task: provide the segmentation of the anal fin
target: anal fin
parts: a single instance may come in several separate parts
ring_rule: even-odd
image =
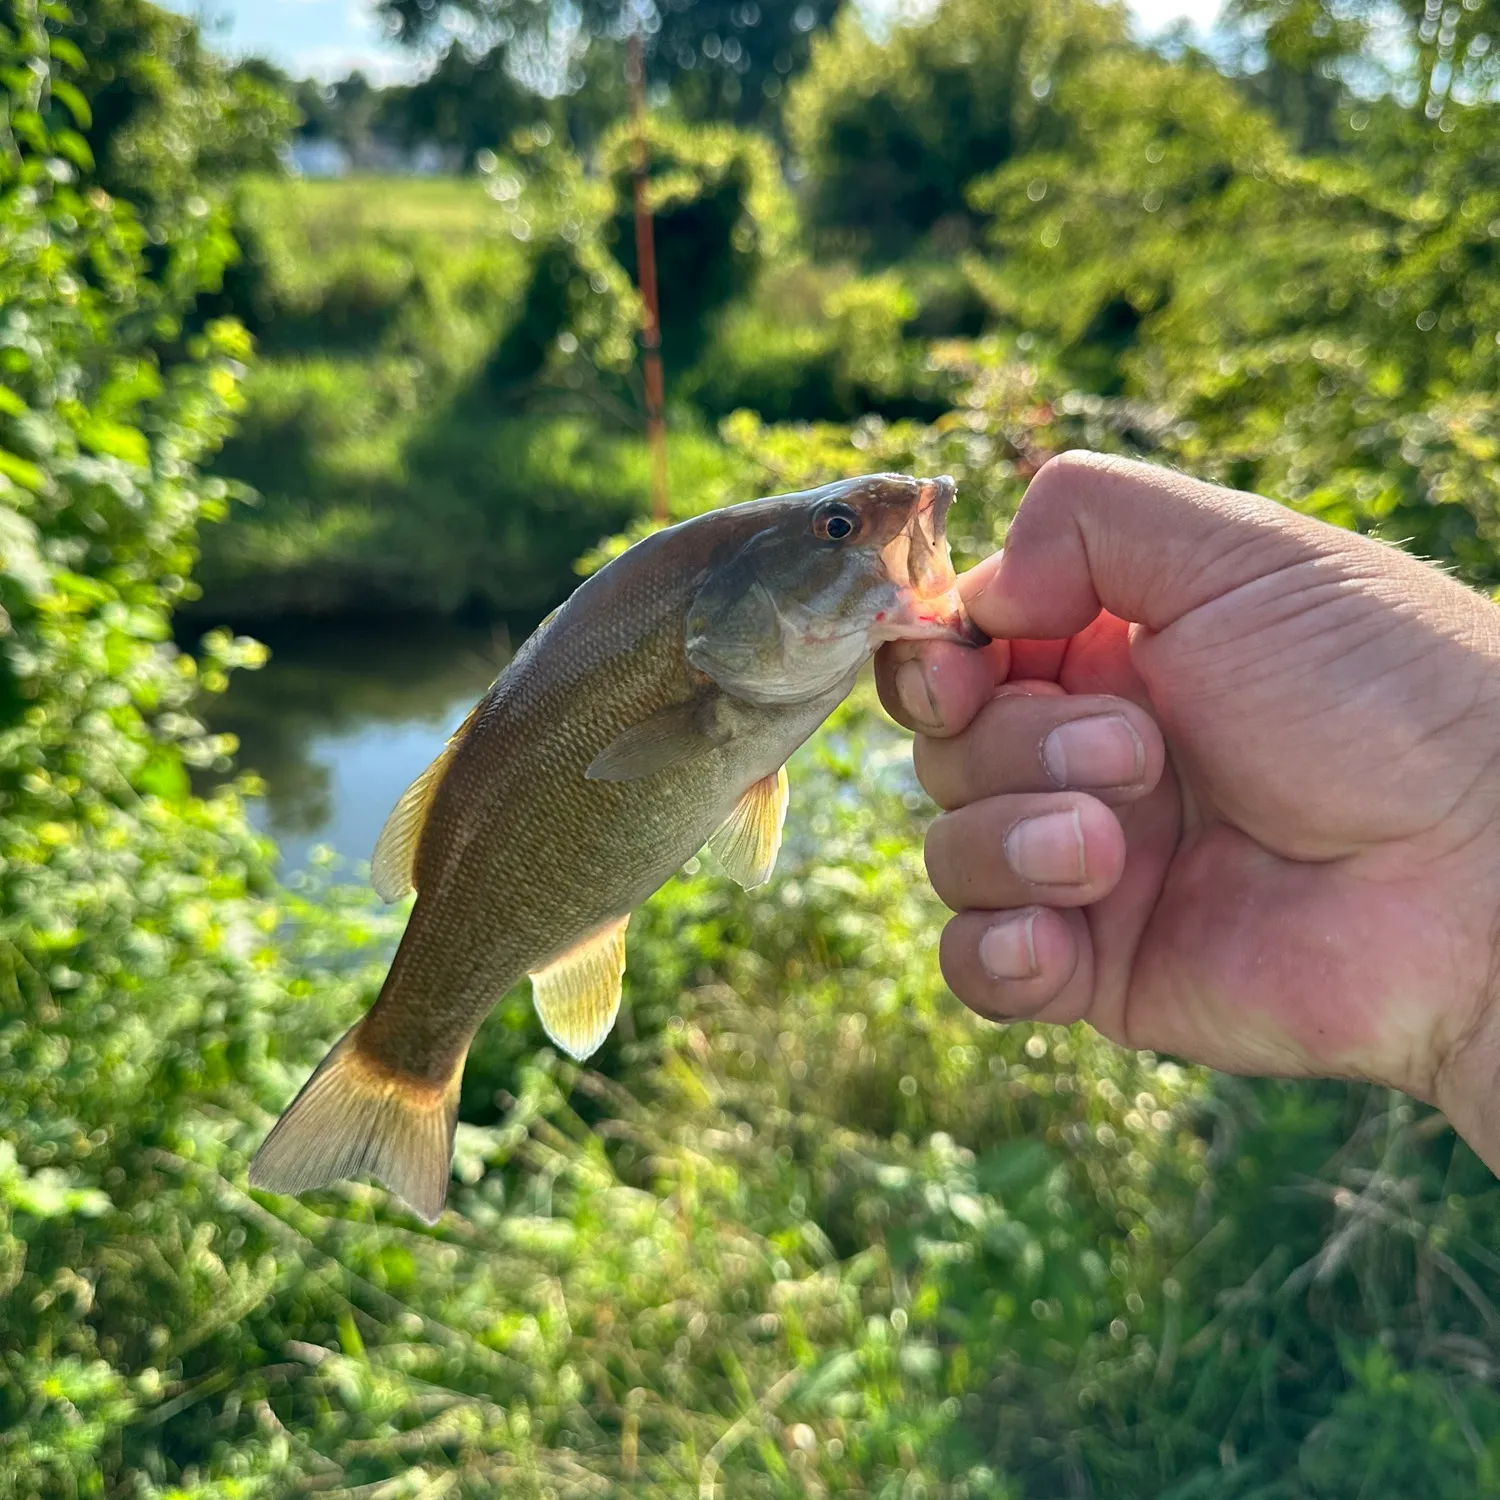
[[[771,875],[780,847],[789,793],[788,775],[784,767],[754,783],[742,796],[728,819],[711,837],[707,846],[721,862],[730,876],[747,889],[763,884]]]
[[[433,762],[416,778],[400,799],[381,830],[371,859],[371,882],[378,895],[388,904],[399,900],[414,889],[416,855],[431,803],[459,745],[479,713],[482,701],[468,715]]]
[[[625,933],[629,918],[627,914],[592,935],[531,976],[535,1007],[549,1038],[577,1061],[583,1061],[600,1047],[613,1025],[620,1004],[625,958]]]

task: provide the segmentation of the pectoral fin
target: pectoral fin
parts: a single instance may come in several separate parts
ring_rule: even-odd
[[[613,1025],[620,1002],[625,961],[625,933],[629,918],[627,914],[568,951],[544,969],[531,975],[535,1007],[549,1038],[576,1060],[583,1061],[600,1047]]]
[[[476,705],[451,737],[443,750],[407,789],[388,818],[378,838],[371,862],[371,882],[378,895],[388,904],[399,900],[414,889],[416,854],[432,801],[458,747],[477,716],[481,705]]]
[[[660,710],[623,731],[590,765],[585,775],[589,780],[626,781],[643,778],[691,759],[725,743],[728,735],[718,726],[711,697],[704,696]]]
[[[771,875],[781,843],[783,826],[788,802],[788,776],[784,767],[754,783],[738,802],[730,816],[711,838],[707,846],[722,863],[732,878],[747,889],[763,884]]]

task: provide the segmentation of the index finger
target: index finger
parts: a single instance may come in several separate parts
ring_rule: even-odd
[[[944,737],[961,732],[1007,678],[1011,661],[1008,643],[997,641],[978,649],[940,641],[898,641],[882,647],[875,657],[876,684],[884,707],[902,726],[928,737]]]

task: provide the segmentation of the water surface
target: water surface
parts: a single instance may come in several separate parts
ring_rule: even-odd
[[[304,867],[315,844],[329,844],[351,866],[368,859],[385,818],[411,780],[431,761],[509,657],[511,638],[505,627],[477,628],[426,620],[418,622],[305,624],[293,629],[255,632],[272,650],[270,662],[258,672],[236,672],[226,693],[204,707],[211,729],[239,736],[238,767],[255,772],[266,782],[266,797],[251,804],[252,821],[280,843],[283,872]]]

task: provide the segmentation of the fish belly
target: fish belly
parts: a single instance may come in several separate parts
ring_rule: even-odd
[[[702,848],[751,785],[776,771],[847,693],[847,686],[807,704],[775,709],[735,704],[729,742],[663,773],[624,783],[575,781],[568,795],[507,818],[508,834],[499,827],[481,829],[433,889],[422,891],[382,995],[366,1020],[361,1045],[388,1064],[432,1079],[446,1077],[493,1006],[512,986],[639,906]]]

